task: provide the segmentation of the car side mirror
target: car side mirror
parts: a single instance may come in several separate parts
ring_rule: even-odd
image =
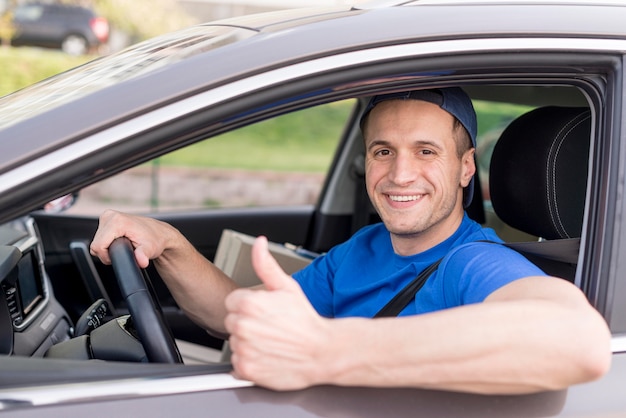
[[[78,198],[78,192],[64,195],[45,204],[43,210],[48,213],[59,213],[71,208]]]

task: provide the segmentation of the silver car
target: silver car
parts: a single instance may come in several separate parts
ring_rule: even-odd
[[[232,19],[196,26],[141,43],[0,99],[0,283],[0,410],[15,416],[155,416],[300,417],[461,416],[465,417],[548,416],[626,416],[626,400],[622,388],[626,375],[626,285],[625,204],[626,118],[622,103],[625,96],[626,7],[622,1],[415,1],[380,1],[357,7],[300,9]],[[430,390],[320,386],[294,392],[274,392],[231,377],[227,344],[194,325],[178,307],[154,269],[148,269],[147,299],[137,302],[126,295],[126,276],[143,276],[121,250],[114,270],[89,256],[88,245],[96,229],[100,207],[91,207],[97,194],[110,207],[140,212],[172,223],[209,259],[232,272],[246,263],[224,247],[225,230],[245,236],[266,235],[290,258],[323,252],[378,218],[363,201],[361,167],[363,148],[358,122],[366,100],[374,93],[451,85],[464,87],[473,100],[479,116],[478,161],[480,182],[468,214],[509,241],[520,241],[526,255],[544,269],[576,284],[605,318],[613,334],[611,371],[602,379],[561,391],[515,396],[489,396]],[[302,167],[280,177],[292,188],[277,188],[263,169],[242,180],[241,172],[220,167],[219,160],[238,156],[262,164],[270,157],[255,155],[247,144],[257,141],[277,144],[270,156]],[[165,178],[167,162],[185,148],[212,159],[188,174]],[[293,116],[295,128],[238,142],[228,135]],[[304,123],[322,111],[341,128],[305,139],[314,128]],[[303,175],[310,154],[327,148],[326,175]],[[252,193],[242,198],[234,192],[243,188]],[[140,173],[144,173],[145,185],[134,185]],[[137,204],[136,197],[148,190],[147,197]]]

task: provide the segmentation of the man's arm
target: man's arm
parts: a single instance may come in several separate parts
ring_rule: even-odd
[[[150,218],[127,215],[109,210],[100,217],[99,226],[90,247],[91,253],[101,259],[104,264],[111,264],[108,249],[114,238],[125,236],[132,242],[138,264],[143,268],[147,267],[150,260],[154,261],[155,266],[175,299],[188,316],[202,327],[220,334],[225,334],[224,321],[225,314],[224,299],[237,285],[198,252],[188,240],[177,230],[169,224]]]
[[[610,363],[610,333],[602,317],[592,308],[579,290],[564,280],[542,277],[529,277],[512,282],[493,293],[485,302],[418,316],[376,319],[351,318],[343,319],[325,319],[316,314],[296,282],[283,273],[264,248],[264,240],[259,240],[253,250],[253,262],[268,291],[254,292],[239,289],[227,298],[226,328],[231,334],[232,360],[236,375],[274,389],[296,389],[319,384],[355,385],[385,387],[419,387],[485,393],[524,393],[565,388],[570,385],[599,378],[607,371]]]
[[[485,303],[470,305],[421,316],[390,319],[375,324],[371,329],[363,320],[338,324],[336,334],[353,337],[365,333],[370,349],[351,357],[334,371],[334,375],[340,384],[354,384],[358,380],[373,385],[389,386],[394,384],[485,393],[521,393],[564,388],[573,384],[595,379],[604,374],[610,363],[610,336],[604,322],[597,312],[591,308],[577,289],[564,281],[542,277],[529,277],[514,282],[493,293]],[[361,367],[369,363],[376,364],[376,368]],[[376,360],[377,354],[390,353]]]

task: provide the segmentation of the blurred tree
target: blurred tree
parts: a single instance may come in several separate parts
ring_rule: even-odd
[[[140,41],[161,34],[192,25],[197,22],[183,10],[175,0],[92,0],[94,9],[101,15],[107,18],[113,28],[123,31],[134,41]]]
[[[10,46],[12,39],[16,31],[16,29],[12,21],[12,12],[7,10],[0,15],[0,42],[3,47]]]
[[[16,29],[13,23],[13,14],[11,11],[17,0],[11,0],[2,3],[4,7],[0,14],[0,44],[4,47],[9,46],[14,35],[15,35]]]

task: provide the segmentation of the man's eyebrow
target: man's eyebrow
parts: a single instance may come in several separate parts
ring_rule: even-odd
[[[440,142],[433,141],[429,140],[417,140],[412,143],[416,146],[425,146],[435,148],[439,150],[443,149],[444,148]]]
[[[367,146],[367,150],[370,150],[375,147],[380,146],[391,146],[389,141],[384,140],[380,139],[381,140],[374,140],[370,143]]]
[[[416,147],[429,147],[434,148],[439,150],[443,149],[442,144],[435,141],[427,140],[416,140],[411,144]],[[379,146],[388,147],[394,147],[390,142],[383,139],[374,140],[365,147],[368,151],[375,147]]]

